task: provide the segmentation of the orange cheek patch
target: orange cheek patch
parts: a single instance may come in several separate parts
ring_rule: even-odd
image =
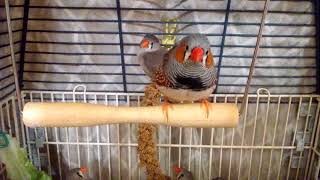
[[[206,60],[206,66],[209,67],[213,66],[214,62],[213,56],[210,50],[209,50]]]
[[[183,63],[184,59],[185,51],[185,47],[186,49],[185,45],[182,45],[177,47],[175,56],[177,61],[180,63]]]

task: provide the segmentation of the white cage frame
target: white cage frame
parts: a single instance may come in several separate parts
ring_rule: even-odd
[[[164,141],[157,133],[157,145],[160,162],[164,171],[169,175],[173,175],[170,167],[174,164],[185,167],[194,171],[195,179],[210,179],[217,176],[222,176],[229,179],[313,179],[318,175],[320,164],[319,158],[320,154],[318,146],[320,125],[319,120],[320,103],[318,95],[266,95],[260,93],[256,95],[249,95],[244,115],[240,120],[238,127],[233,129],[217,128],[208,129],[198,128],[181,128],[161,126],[158,131],[168,132],[168,138]],[[135,136],[136,125],[126,124],[120,124],[81,128],[38,128],[34,129],[23,127],[22,123],[18,118],[16,110],[17,106],[14,95],[1,102],[0,120],[1,129],[18,138],[21,144],[28,149],[29,157],[39,169],[62,178],[65,172],[65,166],[71,168],[83,165],[90,161],[90,156],[94,156],[97,146],[97,174],[91,175],[98,179],[116,179],[146,179],[143,170],[138,167],[138,159],[136,151],[137,143]],[[82,92],[30,91],[22,91],[23,103],[35,101],[48,102],[77,102],[100,103],[112,105],[139,105],[143,94],[137,93],[108,93]],[[227,94],[216,94],[211,97],[213,102],[222,102],[237,103],[243,95]],[[268,135],[267,122],[271,120],[270,110],[272,106],[276,107],[274,129],[272,133],[272,144],[265,142]],[[246,135],[247,119],[249,113],[254,114],[253,135],[249,143],[245,141]],[[276,137],[282,132],[278,130],[279,124],[285,120],[284,132],[281,145],[276,143]],[[106,128],[107,140],[101,140],[100,135],[102,128]],[[241,130],[241,143],[236,145],[235,134]],[[293,135],[287,135],[290,130],[288,121],[294,121]],[[274,161],[273,156],[280,151],[279,166]],[[67,160],[66,165],[62,165],[61,153],[66,153]],[[268,166],[264,169],[262,163],[267,153],[271,153],[267,156]],[[211,134],[209,143],[204,143],[204,134]],[[258,122],[258,115],[262,117],[261,108],[267,112],[260,120],[264,122]],[[121,133],[125,128],[130,136],[121,137]],[[70,138],[70,131],[78,134],[72,141]],[[239,158],[237,166],[233,166],[234,158]],[[249,153],[249,164],[244,157],[246,153]],[[111,151],[120,152],[117,157],[113,156]],[[279,116],[281,111],[285,111],[285,118]],[[202,165],[205,161],[205,157],[209,158],[208,164]],[[271,171],[273,165],[277,167],[277,172]],[[262,135],[262,143],[256,143],[256,139],[260,139]],[[66,145],[67,153],[60,150]],[[310,132],[311,118],[313,122],[312,132]],[[65,138],[61,137],[61,133],[69,134]],[[262,126],[263,132],[255,134]],[[116,132],[116,137],[112,137],[111,132]],[[219,136],[220,141],[216,142],[215,136]],[[72,157],[73,152],[77,152],[76,158]],[[193,133],[198,133],[199,137],[195,138]],[[302,137],[301,142],[297,140],[297,136]],[[56,153],[57,162],[52,158]],[[218,155],[219,161],[212,160]],[[284,157],[289,151],[290,157]],[[102,164],[106,165],[106,169],[102,169]],[[290,118],[292,113],[294,113],[295,118]],[[54,172],[53,168],[57,168],[58,172]],[[258,163],[253,162],[259,157]],[[253,170],[259,165],[258,171]],[[227,131],[230,136],[225,136]],[[124,160],[127,165],[122,165]],[[82,136],[78,135],[81,130]],[[298,105],[298,109],[293,108]],[[207,169],[207,174],[203,172]],[[94,141],[93,136],[97,137]],[[302,122],[302,126],[298,122]]]

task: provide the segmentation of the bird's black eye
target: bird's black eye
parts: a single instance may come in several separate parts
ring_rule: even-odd
[[[206,51],[206,55],[208,55],[208,51]]]
[[[184,174],[181,174],[180,177],[184,177]]]
[[[189,46],[186,46],[186,50],[190,49],[189,48]]]

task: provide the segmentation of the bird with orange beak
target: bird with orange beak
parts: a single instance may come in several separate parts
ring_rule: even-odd
[[[207,99],[214,90],[216,86],[215,69],[213,57],[207,37],[199,34],[190,35],[182,39],[177,43],[168,51],[160,45],[160,41],[153,35],[148,34],[144,37],[140,44],[140,50],[138,54],[138,60],[144,71],[152,80],[156,84],[157,88],[165,97],[165,102],[163,108],[167,118],[168,116],[168,109],[170,106],[169,102],[188,102],[201,101],[206,110],[206,115],[209,115],[209,104]]]
[[[66,180],[89,180],[88,173],[88,169],[85,167],[79,167],[81,168],[76,168],[69,170],[67,174],[66,175]]]
[[[206,110],[207,117],[209,114],[209,104],[207,99],[214,90],[216,86],[216,71],[212,52],[210,48],[210,43],[205,35],[195,34],[194,35],[190,35],[180,40],[169,52],[165,54],[161,70],[156,73],[155,81],[160,92],[171,101],[178,102],[186,102],[201,101]]]
[[[138,53],[138,59],[139,63],[143,69],[147,76],[148,76],[152,79],[155,75],[155,71],[161,66],[162,66],[163,60],[164,55],[167,53],[167,49],[163,47],[161,47],[160,40],[155,36],[151,34],[146,34],[140,43],[140,49]]]
[[[191,172],[184,168],[179,167],[175,166],[173,167],[176,174],[176,178],[174,179],[179,180],[193,180],[193,176]]]

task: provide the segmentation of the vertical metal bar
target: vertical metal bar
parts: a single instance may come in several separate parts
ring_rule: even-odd
[[[227,3],[225,18],[223,31],[221,43],[220,47],[219,60],[217,66],[217,86],[215,90],[215,92],[217,92],[219,87],[219,80],[222,61],[223,52],[224,48],[226,35],[228,23],[229,16],[231,3],[231,0],[228,0]]]
[[[55,127],[54,130],[55,135],[57,144],[56,143],[57,152],[58,166],[59,176],[61,180],[62,178],[61,163],[60,154],[60,150],[59,143],[60,141],[58,137],[59,136],[58,134],[57,127]],[[70,163],[69,150],[69,142],[67,141],[68,142],[67,145],[67,149],[68,155],[67,153],[68,163],[68,168],[70,167]],[[53,93],[51,93],[50,92],[51,102],[55,102]],[[64,93],[62,93],[62,101],[64,101]],[[66,134],[67,139],[68,138],[68,134]]]
[[[193,134],[193,128],[190,128],[190,137],[189,146],[190,144],[189,148],[188,163],[188,169],[190,172],[191,166],[191,159],[192,147],[191,149]]]
[[[100,157],[101,155],[100,150],[101,152],[100,147],[100,127],[98,126],[96,126],[97,143],[98,153],[98,172],[99,180],[101,180],[101,175],[102,177],[101,172],[101,157]],[[97,96],[95,93],[94,98],[95,105],[96,104],[98,104]]]
[[[138,165],[138,180],[142,179],[141,178],[141,170]],[[142,98],[138,95],[137,103],[140,108],[141,103],[140,105],[140,98]],[[161,159],[159,155],[159,160],[159,161],[161,165]],[[161,153],[160,152],[160,146],[158,152],[159,150],[159,154]],[[139,159],[138,154],[137,155],[137,159]]]
[[[245,102],[247,98],[249,92],[249,88],[251,83],[252,76],[254,72],[254,68],[259,51],[260,47],[260,41],[262,37],[262,34],[265,22],[265,19],[268,13],[268,9],[270,0],[265,0],[264,8],[260,24],[258,35],[256,43],[252,60],[250,67],[249,73],[245,89],[244,96],[244,100],[241,105],[240,110],[240,114],[242,114],[243,109],[245,104],[246,104]]]
[[[3,104],[0,104],[0,115],[2,130],[4,132],[6,132],[5,127],[4,120],[3,107],[2,108]]]
[[[317,147],[317,141],[314,140],[317,139],[317,138],[319,134],[320,124],[319,118],[320,104],[319,98],[317,98],[318,103],[317,104],[315,119],[314,124],[317,125],[313,127],[312,137],[310,145],[312,148],[309,149],[309,156],[307,162],[307,167],[306,172],[308,172],[307,177],[304,178],[306,179],[310,179],[311,174],[313,169],[314,156],[315,154],[313,148]],[[310,160],[310,165],[309,163]],[[312,157],[311,155],[312,153]],[[310,159],[311,157],[311,161]]]
[[[18,118],[20,122],[21,132],[22,138],[22,142],[23,148],[26,148],[26,140],[25,129],[24,129],[25,127],[23,121],[22,116],[19,112],[19,116],[16,118]],[[14,110],[16,111],[17,110],[16,106],[17,108],[16,103],[14,99],[13,103],[14,101]],[[16,116],[17,113],[15,111],[14,114]],[[23,101],[22,104],[23,106]]]
[[[32,159],[31,152],[30,137],[29,134],[30,136],[29,131],[29,127],[25,126],[26,130],[26,142],[28,149],[28,153],[29,159],[33,160]],[[22,101],[23,105],[25,104],[25,100],[23,97]]]
[[[169,165],[169,170],[168,173],[169,171],[169,176],[171,176],[171,171],[172,173],[171,168],[171,146],[169,146],[168,151],[169,149],[168,157],[169,163],[168,161]],[[173,127],[169,126],[169,143],[167,144],[171,144],[172,132],[172,128]]]
[[[8,101],[6,101],[5,104],[6,104],[5,107],[6,107],[7,119],[9,131],[10,136],[12,136],[12,130],[11,123],[10,118],[11,120],[10,114]]]
[[[130,123],[127,125],[128,129],[128,145],[129,143],[128,148],[128,166],[129,176],[129,180],[131,180],[132,176],[131,178],[132,175],[131,170],[131,125]],[[127,106],[130,106],[130,97],[131,96],[127,95]]]
[[[47,151],[48,163],[48,169],[49,175],[52,175],[51,170],[51,162],[50,151],[48,141],[48,136],[47,129],[46,127],[44,128],[45,134],[46,150]],[[43,94],[44,93],[40,92],[40,96],[41,102],[44,102],[43,98]]]
[[[221,137],[221,142],[220,155],[219,162],[220,160],[219,165],[219,177],[221,177],[222,165],[223,152],[223,148],[222,147],[224,144],[224,138],[225,128],[222,128]],[[229,97],[225,96],[225,98],[224,103],[228,102],[227,101],[227,98]]]
[[[108,147],[107,145],[108,149],[107,147],[108,161],[108,179],[111,180],[112,175],[111,166],[111,156],[110,141],[111,143],[110,138],[110,125],[107,125],[107,139]],[[108,95],[105,95],[105,105],[108,105],[109,104],[108,99]]]
[[[35,143],[36,148],[37,156],[38,159],[37,160],[39,161],[39,165],[38,170],[41,170],[41,163],[40,154],[39,147],[36,146],[36,145]],[[37,128],[34,128],[35,138],[36,140],[38,137]],[[30,96],[30,101],[33,102],[33,94],[31,91]]]
[[[77,127],[75,128],[76,132],[76,140],[77,154],[78,160],[77,158],[78,162],[78,167],[81,167],[80,149],[79,140],[79,128]],[[74,104],[76,101],[76,96],[75,98],[76,91],[75,93],[76,88],[75,87],[73,94],[73,100]]]
[[[260,95],[258,94],[256,105],[254,120],[254,123],[252,137],[251,146],[254,146],[255,138],[256,127],[258,115],[260,100]],[[252,179],[251,178],[252,161],[253,155],[253,150],[251,147],[250,152],[249,168],[248,173],[248,180]]]
[[[249,98],[247,95],[246,100],[247,98],[246,102],[245,111],[244,118],[243,129],[241,141],[241,147],[242,147],[243,147],[244,143],[244,140],[246,128],[247,115],[248,111],[248,98]],[[241,175],[242,158],[243,153],[243,149],[244,148],[241,148],[240,151],[240,157],[238,169],[238,175],[237,179],[239,180]]]
[[[119,175],[118,179],[121,180],[121,154],[120,139],[120,126],[121,125],[117,124],[117,139],[118,143],[117,145],[119,154],[118,155],[118,171]],[[119,98],[117,94],[116,97],[116,106],[119,106]]]
[[[14,46],[12,33],[11,20],[9,6],[9,0],[5,0],[5,6],[6,16],[8,32],[10,47],[11,58],[12,68],[14,76],[15,85],[16,91],[16,93],[18,104],[19,113],[22,112],[23,106],[22,107],[21,93],[18,78],[18,73],[17,71],[15,57]]]
[[[295,127],[293,138],[291,144],[291,146],[294,146],[295,138],[296,138],[296,134],[298,126],[299,118],[300,120],[300,113],[302,101],[302,97],[300,97],[299,102],[298,110],[296,118],[296,122]],[[287,172],[287,175],[286,179],[289,180],[291,165],[292,158],[293,154],[293,150],[291,148],[290,152],[291,150],[289,161]]]
[[[316,90],[317,94],[320,94],[320,4],[319,0],[313,0],[313,4],[315,16],[316,34],[316,66],[317,68],[316,72],[317,76],[316,81],[317,81],[316,86]]]
[[[308,128],[309,122],[310,113],[312,102],[312,97],[310,97],[309,104],[308,103],[308,108],[306,120],[303,134],[303,143],[305,139],[305,135]],[[302,155],[304,152],[305,151],[299,153],[299,155],[298,166],[295,179],[298,179],[299,176],[300,166]]]
[[[288,108],[286,116],[286,121],[284,131],[284,136],[283,138],[281,147],[284,147],[286,139],[286,135],[288,124],[291,108],[292,101],[292,97],[291,96],[289,97]],[[278,172],[277,175],[277,179],[280,179],[281,168],[282,164],[283,154],[284,149],[281,149],[280,157],[279,166]]]
[[[212,159],[213,149],[214,148],[210,147],[209,162],[209,178],[211,178],[212,174]],[[213,144],[213,137],[215,129],[213,128],[211,128],[210,144],[211,147]],[[214,104],[216,101],[216,95],[214,95]]]
[[[231,166],[233,155],[233,148],[231,148],[230,151],[229,165],[228,180],[232,179],[231,178],[231,170],[232,166]],[[232,133],[231,146],[234,146],[234,140],[235,132],[235,128],[232,128]],[[238,96],[236,96],[235,103],[237,106],[238,104]]]
[[[24,3],[23,23],[22,35],[20,45],[20,56],[19,73],[19,84],[22,89],[23,86],[23,80],[24,64],[25,56],[26,44],[27,32],[28,28],[28,24],[29,8],[30,0],[25,0]]]
[[[68,131],[69,133],[69,128],[65,128],[66,139],[67,145],[67,156],[68,168],[70,168],[70,154],[69,139],[69,135]],[[66,94],[62,93],[62,102],[65,102],[65,95]]]
[[[266,114],[264,127],[263,132],[263,134],[262,147],[266,144],[265,143],[265,139],[267,127],[268,119],[269,119],[269,115],[270,99],[270,93],[268,97],[268,98]],[[258,171],[258,180],[260,180],[261,171],[262,165],[263,155],[264,149],[262,148],[260,154],[259,166]]]
[[[182,129],[180,126],[179,131],[179,145],[178,160],[178,166],[181,167],[181,151],[182,137]],[[159,161],[161,159],[159,156]]]
[[[278,100],[277,109],[276,116],[276,120],[274,128],[274,131],[272,139],[272,146],[274,146],[276,134],[278,126],[279,118],[280,109],[281,101],[281,96],[279,96]],[[268,169],[267,174],[267,180],[269,180],[270,176],[270,172],[272,160],[273,150],[272,148],[270,154]]]
[[[199,155],[200,153],[199,160],[199,165],[198,168],[199,166],[198,173],[198,179],[201,179],[201,175],[202,165],[202,148],[201,148],[203,136],[203,128],[201,128],[200,131],[200,141],[199,146],[200,144],[199,151]]]
[[[212,157],[213,151],[212,153],[213,149],[214,148],[210,147],[209,160],[209,178],[211,178],[212,174]],[[214,132],[214,128],[211,128],[210,144],[211,147],[213,144],[213,138]]]
[[[12,112],[14,123],[15,129],[15,133],[17,140],[20,144],[22,143],[20,139],[20,135],[19,130],[18,120],[16,112],[16,102],[14,97],[11,97],[12,105]],[[23,128],[24,127],[20,128],[23,129]]]
[[[121,62],[122,70],[123,84],[124,92],[127,92],[126,74],[125,64],[124,53],[123,37],[122,26],[121,9],[121,7],[120,0],[116,0],[116,5],[118,21],[119,38],[120,46]]]

